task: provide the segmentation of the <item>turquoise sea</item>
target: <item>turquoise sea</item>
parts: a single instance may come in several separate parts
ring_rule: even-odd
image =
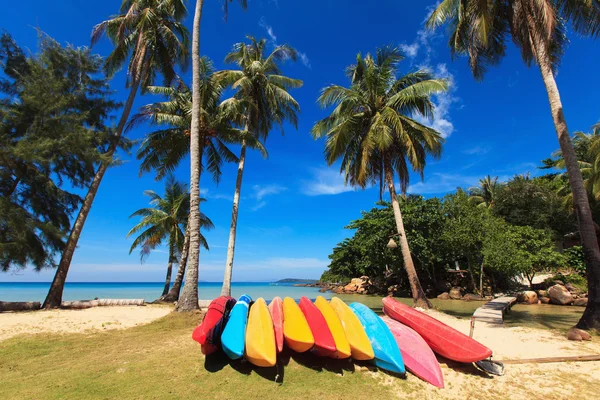
[[[63,296],[64,301],[100,298],[142,298],[147,301],[156,300],[162,293],[164,283],[157,282],[149,283],[95,283],[74,282],[66,284]],[[243,294],[248,294],[254,299],[261,297],[268,301],[277,296],[283,297],[287,296],[297,299],[304,296],[314,299],[319,294],[329,299],[333,293],[319,293],[319,288],[301,287],[293,286],[293,283],[245,282],[233,282],[232,287],[232,296],[237,298]],[[0,282],[0,301],[44,301],[51,283],[20,283]],[[222,286],[222,282],[200,282],[199,287],[199,299],[213,299],[219,296]]]

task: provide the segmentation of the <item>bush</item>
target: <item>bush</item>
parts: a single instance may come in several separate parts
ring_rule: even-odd
[[[584,255],[582,246],[574,246],[564,250],[564,253],[567,258],[567,262],[570,267],[581,276],[586,276],[586,267]]]
[[[587,279],[579,274],[577,273],[573,273],[567,274],[559,273],[545,280],[546,285],[551,286],[556,280],[561,281],[566,284],[568,283],[574,286],[582,292],[584,293],[588,291]]]

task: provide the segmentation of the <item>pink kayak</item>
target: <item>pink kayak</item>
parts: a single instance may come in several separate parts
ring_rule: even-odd
[[[391,331],[400,349],[406,368],[411,371],[414,375],[435,386],[440,388],[444,387],[443,373],[435,355],[423,338],[416,332],[412,329],[388,317],[381,317]]]

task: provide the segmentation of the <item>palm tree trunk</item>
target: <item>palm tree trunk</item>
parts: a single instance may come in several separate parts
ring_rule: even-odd
[[[484,268],[484,264],[485,263],[481,262],[480,270],[479,285],[480,296],[484,297],[483,290],[483,282]]]
[[[161,298],[167,295],[168,291],[169,292],[171,280],[173,262],[176,261],[174,254],[175,250],[173,244],[174,243],[170,243],[169,248],[169,258],[166,277],[165,281],[165,285],[162,293]]]
[[[408,276],[411,289],[412,296],[415,306],[427,309],[431,308],[432,305],[427,298],[422,288],[414,266],[405,232],[402,216],[399,205],[395,188],[391,167],[386,167],[386,178],[390,194],[397,229],[400,236],[399,240],[404,264],[404,268]]]
[[[238,167],[235,191],[233,201],[232,213],[229,238],[227,256],[221,296],[231,296],[231,283],[235,248],[237,224],[238,217],[240,196],[242,184],[246,152],[246,143],[244,139],[242,143]],[[245,131],[249,128],[246,126]]]
[[[467,257],[467,262],[468,270],[471,282],[472,290],[476,290],[477,288],[477,287],[474,276],[470,261]]]
[[[536,36],[532,36],[536,57],[548,95],[551,111],[561,150],[563,156],[573,195],[574,208],[577,217],[582,245],[585,254],[588,283],[588,305],[576,327],[583,329],[590,329],[594,328],[600,330],[600,251],[588,198],[576,155],[569,134],[564,115],[563,108],[546,45]],[[530,31],[531,30],[533,23],[530,21]]]
[[[159,298],[159,301],[170,302],[176,302],[179,298],[181,287],[186,269],[187,262],[189,250],[189,231],[190,230],[186,229],[186,234],[183,246],[181,257],[179,262],[179,266],[175,280],[173,286],[166,295]]]
[[[190,213],[188,226],[190,242],[189,246],[188,263],[185,282],[182,293],[177,305],[176,311],[192,311],[198,309],[198,277],[200,250],[200,180],[202,155],[203,147],[201,143],[203,139],[200,133],[200,106],[201,102],[200,83],[200,25],[204,0],[197,0],[196,5],[193,25],[192,58],[193,67],[192,76],[192,111],[190,141]]]
[[[42,307],[47,309],[60,307],[65,283],[75,250],[77,246],[83,227],[88,216],[102,180],[109,166],[109,162],[102,162],[99,167],[89,188],[81,208],[71,231],[55,275],[47,296]],[[132,108],[140,83],[139,77],[134,77],[128,98],[116,129],[113,140],[110,144],[106,156],[111,161],[116,150]]]

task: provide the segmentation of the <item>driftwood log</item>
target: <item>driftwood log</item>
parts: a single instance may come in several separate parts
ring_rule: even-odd
[[[0,301],[0,312],[11,311],[27,311],[38,310],[42,307],[40,302],[8,302]]]
[[[538,363],[546,363],[569,362],[597,361],[600,361],[600,355],[586,355],[582,356],[555,357],[541,358],[524,359],[506,360],[499,360],[504,364],[515,364]]]
[[[87,300],[69,301],[65,301],[61,303],[61,308],[74,309],[83,309],[100,306],[142,306],[145,304],[144,299],[97,299],[93,300]]]

